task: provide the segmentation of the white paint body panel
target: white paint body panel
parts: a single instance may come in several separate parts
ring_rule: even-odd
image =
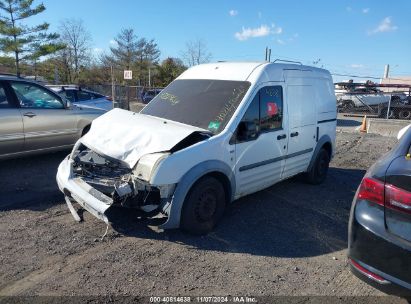
[[[106,113],[93,121],[90,131],[80,141],[89,148],[109,157],[120,160],[127,164],[130,168],[134,167],[138,161],[143,155],[158,152],[168,151],[183,139],[195,131],[205,131],[205,130],[175,122],[169,121],[155,117],[145,115],[116,108]]]
[[[219,134],[173,153],[168,153],[170,149],[193,132],[205,130],[175,122],[145,115],[117,109],[113,109],[94,121],[88,134],[79,141],[99,153],[125,162],[136,175],[154,185],[167,185],[178,184],[191,169],[206,161],[216,161],[221,162],[230,167],[236,188],[232,196],[235,199],[262,189],[284,179],[304,171],[308,168],[319,138],[326,134],[330,141],[333,153],[335,149],[336,119],[336,102],[332,78],[328,71],[321,69],[292,64],[266,63],[214,63],[192,67],[181,75],[177,79],[207,79],[249,81],[250,87],[224,129]],[[260,134],[257,140],[238,144],[229,143],[233,134],[257,91],[261,88],[274,85],[283,87],[283,123],[281,129]],[[311,149],[300,156],[288,158],[291,154]],[[285,140],[278,140],[277,136],[286,134]],[[292,132],[299,132],[298,136],[290,138]],[[65,187],[61,179],[60,189]],[[239,171],[244,166],[249,170]]]
[[[317,120],[336,119],[336,103],[333,84],[329,72],[321,69],[292,64],[246,63],[231,63],[221,62],[194,66],[181,75],[177,79],[208,79],[250,81],[251,86],[224,130],[218,135],[158,160],[159,154],[146,157],[134,171],[155,185],[175,184],[195,165],[208,160],[218,160],[227,164],[235,174],[237,187],[235,196],[239,197],[261,189],[305,170],[308,166],[312,153],[266,166],[257,170],[253,169],[254,175],[249,172],[240,175],[238,170],[241,166],[259,162],[272,158],[284,156],[306,149],[315,148]],[[80,140],[88,147],[100,153],[125,162],[131,168],[135,167],[141,157],[148,154],[168,151],[183,139],[195,131],[205,131],[205,130],[175,122],[169,121],[165,124],[163,119],[118,109],[113,109],[94,121],[90,131]],[[270,85],[283,85],[284,111],[283,130],[263,134],[257,143],[234,145],[229,144],[230,139],[247,108],[258,89]],[[308,99],[302,91],[292,98],[305,98],[303,103],[314,104],[302,110],[288,100],[288,85],[310,85],[314,88]],[[319,135],[329,134],[334,149],[335,135],[335,123],[321,125]],[[276,136],[281,133],[287,133],[287,140],[277,141]],[[290,140],[290,132],[299,131],[299,136]]]

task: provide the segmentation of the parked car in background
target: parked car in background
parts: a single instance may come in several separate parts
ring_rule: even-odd
[[[89,130],[92,120],[106,112],[98,109],[71,107],[70,102],[53,91],[37,83],[14,77],[6,76],[8,77],[0,76],[0,159],[8,158],[43,152],[61,150],[69,148],[83,135]]]
[[[348,255],[351,269],[354,274],[371,285],[387,293],[394,294],[411,298],[411,128],[407,127],[400,132],[398,144],[388,153],[375,163],[368,171],[364,177],[355,195],[352,205],[349,222],[349,236]]]
[[[142,99],[145,104],[149,103],[152,99],[162,91],[162,89],[151,89],[147,91],[143,94],[143,95]]]
[[[367,108],[380,105],[386,105],[391,102],[391,105],[405,104],[409,104],[409,95],[402,91],[397,91],[399,85],[392,85],[392,87],[386,84],[378,84],[368,81],[364,83],[356,83],[352,82],[343,82],[335,83],[335,95],[336,93],[338,107],[343,110],[351,110],[363,107]]]
[[[96,108],[102,109],[108,111],[113,108],[113,101],[108,97],[98,93],[82,88],[78,86],[68,85],[48,85],[49,88],[71,101],[72,104],[77,106],[80,105]]]
[[[75,219],[81,220],[71,204],[77,203],[101,220],[109,221],[105,213],[111,206],[126,206],[140,210],[147,216],[165,216],[165,220],[160,227],[164,229],[180,228],[194,234],[204,234],[212,230],[221,218],[225,209],[232,201],[270,186],[300,173],[304,173],[308,182],[318,184],[325,180],[329,164],[335,150],[336,124],[336,103],[331,74],[326,70],[295,64],[267,63],[238,63],[223,62],[196,66],[187,70],[161,92],[139,114],[115,108],[94,121],[88,134],[77,142],[71,155],[60,164],[57,175],[58,188],[65,194],[67,204]]]
[[[339,107],[343,108],[350,109],[357,107],[371,106],[388,103],[392,97],[390,95],[383,92],[374,88],[370,89],[371,88],[356,88],[351,91],[338,94],[337,97]]]

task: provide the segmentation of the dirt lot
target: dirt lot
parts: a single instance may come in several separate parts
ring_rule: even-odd
[[[395,144],[395,139],[355,133],[338,133],[338,151],[332,163],[326,183],[320,186],[307,185],[297,178],[286,181],[237,201],[214,232],[204,237],[192,237],[177,230],[164,232],[154,231],[135,219],[130,213],[119,210],[112,214],[114,224],[104,241],[99,240],[106,228],[105,224],[85,212],[85,222],[76,223],[69,212],[55,182],[56,167],[68,152],[0,162],[0,295],[198,295],[339,295],[383,295],[350,275],[346,260],[347,224],[352,197],[366,169],[383,153]],[[391,303],[403,303],[400,299],[392,297],[384,299]]]

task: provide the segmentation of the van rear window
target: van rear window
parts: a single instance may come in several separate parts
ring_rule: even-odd
[[[181,79],[173,82],[156,96],[141,112],[143,114],[154,116],[190,125],[208,130],[216,134],[222,131],[234,113],[250,86],[250,83],[246,81],[238,81],[191,79],[187,80]]]

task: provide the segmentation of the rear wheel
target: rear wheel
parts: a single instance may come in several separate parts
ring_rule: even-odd
[[[317,155],[312,167],[306,174],[306,179],[308,183],[316,185],[322,183],[325,179],[326,178],[329,166],[330,158],[328,151],[323,148],[322,148]]]
[[[401,110],[400,110],[398,115],[399,119],[402,119],[407,120],[411,119],[411,111],[408,109],[403,109]]]
[[[183,230],[196,235],[204,235],[212,230],[221,218],[224,212],[226,203],[224,187],[219,180],[211,176],[206,176],[196,182],[190,190],[184,202],[182,211],[181,226]]]

